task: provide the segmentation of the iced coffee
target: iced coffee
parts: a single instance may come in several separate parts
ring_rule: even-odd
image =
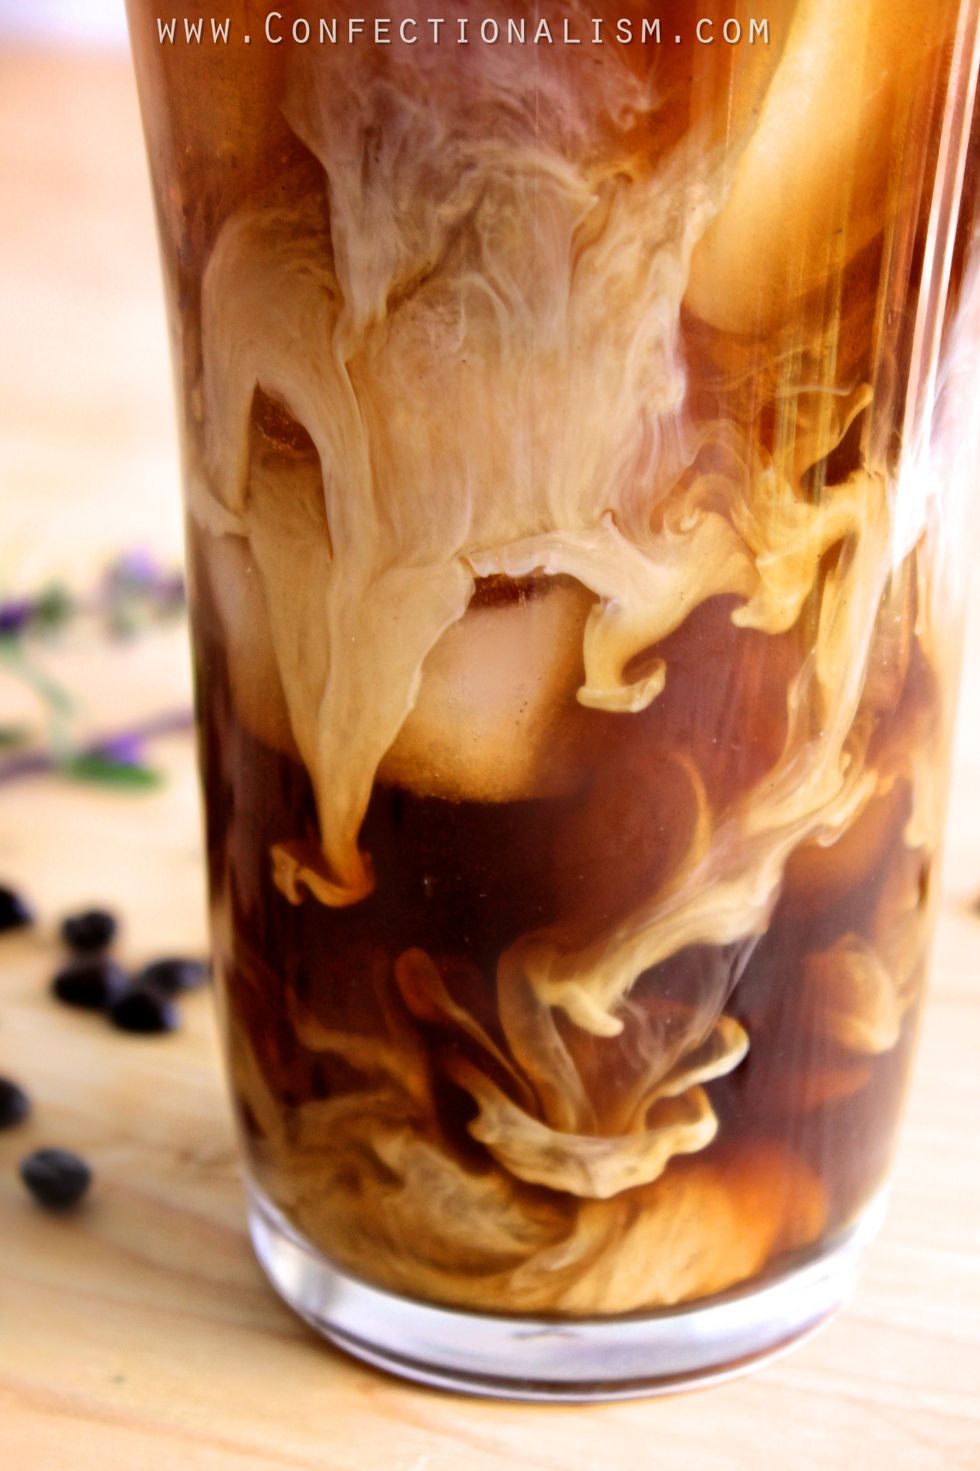
[[[774,0],[763,10],[711,0],[646,7],[448,1],[439,34],[414,2],[264,7],[232,0],[228,43],[180,40],[202,7],[176,4],[177,36],[160,40],[157,4],[129,2],[163,244],[182,416],[213,925],[231,1078],[254,1191],[295,1238],[347,1277],[417,1302],[546,1320],[593,1320],[699,1303],[817,1259],[859,1221],[885,1180],[918,1020],[932,916],[956,638],[955,439],[939,410],[976,310],[960,200],[969,200],[970,7],[877,0]]]

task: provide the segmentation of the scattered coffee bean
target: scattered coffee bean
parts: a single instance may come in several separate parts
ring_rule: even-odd
[[[167,995],[172,996],[198,989],[208,981],[210,972],[206,963],[186,958],[166,958],[147,964],[136,978],[137,983],[150,985]]]
[[[0,1077],[0,1130],[16,1126],[28,1116],[31,1107],[29,1097],[21,1087],[9,1079]]]
[[[118,923],[114,915],[106,910],[94,909],[66,917],[61,927],[61,936],[68,947],[77,954],[89,955],[107,949],[112,943],[117,933]]]
[[[78,1155],[62,1149],[50,1148],[37,1151],[21,1161],[20,1173],[25,1185],[40,1205],[52,1210],[66,1210],[76,1205],[88,1191],[92,1178],[91,1168]]]
[[[129,988],[129,976],[119,965],[107,960],[89,960],[70,965],[55,976],[51,986],[53,994],[62,1002],[73,1007],[97,1011],[106,1011],[113,1007]]]
[[[124,1031],[137,1034],[150,1035],[173,1032],[178,1029],[180,1021],[178,1009],[172,1000],[154,986],[145,984],[130,986],[121,997],[111,1006],[109,1014],[113,1025]]]
[[[0,886],[0,934],[9,932],[32,925],[34,921],[34,914],[22,896],[9,887]]]

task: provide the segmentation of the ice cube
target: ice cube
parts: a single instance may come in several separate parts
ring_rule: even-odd
[[[463,618],[446,631],[424,663],[418,701],[380,767],[379,778],[422,795],[473,801],[498,802],[553,795],[572,789],[582,777],[585,758],[581,736],[588,714],[574,699],[583,677],[582,640],[593,596],[579,584],[563,578],[545,584],[537,596],[516,595],[512,601],[471,606]]]
[[[911,113],[925,95],[932,68],[927,60],[948,36],[956,8],[948,4],[923,7],[883,0],[802,0],[794,15],[784,51],[755,128],[738,163],[728,201],[693,253],[686,305],[703,320],[720,329],[737,332],[770,331],[779,324],[791,302],[826,282],[886,224],[885,194],[895,173],[894,154]]]
[[[282,674],[282,643],[295,641],[295,631],[309,625],[308,600],[315,600],[330,560],[330,541],[319,458],[307,434],[282,403],[257,390],[252,401],[245,497],[248,535],[214,536],[201,532],[210,589],[223,630],[233,697],[241,721],[252,734],[273,748],[299,760]]]
[[[248,541],[241,537],[227,536],[213,538],[203,534],[209,590],[222,626],[232,696],[239,719],[252,735],[275,750],[296,757],[295,750],[273,642],[265,593]]]

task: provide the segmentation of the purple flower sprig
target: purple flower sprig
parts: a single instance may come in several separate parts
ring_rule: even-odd
[[[0,600],[0,663],[34,689],[47,713],[48,737],[39,750],[36,732],[21,726],[0,726],[0,750],[13,753],[0,766],[0,783],[46,772],[58,772],[73,779],[126,788],[148,788],[158,785],[162,777],[144,758],[144,742],[152,736],[191,726],[190,711],[182,710],[159,717],[134,730],[120,732],[96,742],[79,745],[72,735],[77,705],[72,693],[50,677],[30,648],[36,642],[56,637],[82,619],[94,621],[104,635],[112,639],[131,639],[150,627],[181,616],[187,604],[183,576],[177,571],[165,569],[152,554],[141,548],[119,555],[105,569],[91,595],[79,598],[60,582],[50,582],[31,595]]]
[[[101,603],[109,634],[118,637],[131,637],[148,624],[170,619],[184,612],[186,601],[184,580],[181,573],[164,569],[150,553],[138,549],[118,557],[106,570],[102,578]]]
[[[142,548],[121,554],[104,571],[91,595],[79,598],[58,580],[48,583],[33,594],[0,600],[0,640],[6,643],[36,636],[49,637],[60,633],[80,618],[94,618],[100,622],[105,633],[112,637],[129,638],[150,626],[182,615],[186,605],[184,579],[179,571],[164,568],[152,554]]]
[[[127,790],[150,790],[161,786],[162,774],[146,761],[147,744],[158,738],[191,731],[193,727],[193,712],[187,708],[163,713],[124,730],[98,737],[81,745],[16,752],[0,763],[0,787],[23,778],[59,774],[75,781]]]

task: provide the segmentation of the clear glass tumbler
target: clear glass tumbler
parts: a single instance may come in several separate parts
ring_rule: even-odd
[[[763,14],[737,0],[671,0],[653,17],[633,0],[443,2],[431,14],[411,0],[208,7],[129,0],[129,17],[160,228],[183,435],[195,649],[216,970],[257,1255],[286,1302],[353,1354],[427,1382],[491,1394],[566,1400],[640,1393],[732,1373],[797,1339],[846,1299],[861,1247],[878,1223],[921,1006],[936,891],[964,576],[963,502],[977,453],[975,171],[970,145],[978,59],[977,0],[771,0]]]

